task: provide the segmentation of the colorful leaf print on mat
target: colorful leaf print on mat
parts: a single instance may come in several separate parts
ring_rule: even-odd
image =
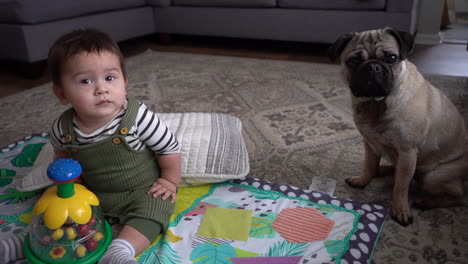
[[[273,221],[277,218],[277,214],[273,212],[264,212],[266,213],[261,213],[253,216],[252,219],[251,227],[250,232],[250,237],[261,238],[273,238],[277,232],[273,229],[272,225]]]
[[[265,256],[302,256],[307,249],[308,245],[307,243],[290,243],[286,241],[280,241],[282,242],[277,242],[268,250],[268,254]]]
[[[11,162],[13,166],[18,167],[29,167],[33,165],[37,157],[45,143],[40,143],[36,144],[31,144],[24,147],[21,153],[18,154]]]
[[[34,197],[39,193],[43,192],[43,190],[39,190],[27,192],[20,192],[13,188],[9,188],[5,190],[4,190],[3,194],[0,195],[0,204],[3,203],[8,204],[12,204],[24,202]]]
[[[23,213],[11,215],[4,215],[0,214],[0,226],[4,224],[7,226],[12,224],[16,224],[18,226],[26,226],[30,223],[31,217],[31,213],[33,206],[32,204],[30,207],[26,209]]]
[[[16,176],[16,172],[13,170],[9,170],[5,168],[1,168],[3,169],[0,169],[0,187],[3,187],[11,183],[13,180],[14,179],[8,177],[11,177]]]
[[[192,251],[190,255],[190,259],[195,263],[200,264],[221,264],[230,263],[232,262],[228,259],[232,257],[237,257],[236,251],[231,245],[227,244],[222,244],[218,246],[211,243],[205,243],[198,246]]]
[[[174,250],[167,242],[157,243],[159,250],[157,251],[155,250],[150,253],[149,256],[145,257],[143,262],[139,262],[142,263],[146,263],[150,264],[154,263],[167,264],[173,264],[182,263],[181,257]],[[158,240],[161,241],[163,240]]]

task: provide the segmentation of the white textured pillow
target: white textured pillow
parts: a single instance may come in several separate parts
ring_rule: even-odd
[[[180,185],[181,187],[220,182],[232,179],[241,178],[247,175],[250,169],[248,155],[244,140],[242,136],[242,122],[236,117],[224,114],[208,113],[170,113],[164,114],[162,113],[158,115],[169,128],[176,136],[181,146],[181,153],[182,165],[181,176],[182,180]]]
[[[157,115],[175,135],[181,145],[181,158],[182,162],[181,173],[181,187],[192,186],[225,181],[231,179],[241,178],[247,175],[250,169],[248,155],[242,133],[242,125],[240,120],[236,117],[224,114],[210,113],[161,113]],[[35,190],[49,186],[53,183],[48,179],[46,171],[48,166],[54,159],[54,153],[51,144],[47,143],[42,149],[35,162],[32,169],[22,180],[17,189],[21,191],[28,191]]]

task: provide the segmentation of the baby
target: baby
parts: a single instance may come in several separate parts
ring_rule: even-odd
[[[177,189],[180,179],[180,149],[176,138],[153,112],[136,99],[127,99],[126,88],[128,81],[121,52],[115,42],[105,33],[87,29],[74,31],[59,38],[50,49],[48,61],[52,77],[54,94],[62,104],[73,106],[53,123],[51,133],[51,142],[58,158],[71,157],[79,161],[84,171],[82,177],[84,185],[96,194],[100,200],[103,211],[106,216],[115,218],[124,225],[118,237],[114,239],[99,263],[137,263],[134,256],[142,252],[167,227],[170,216],[173,212]]]
[[[57,158],[74,158],[83,166],[82,183],[97,195],[105,216],[117,220],[123,227],[118,236],[113,240],[99,263],[137,263],[135,256],[143,251],[160,233],[165,231],[174,208],[181,167],[180,156],[180,148],[176,138],[154,113],[144,104],[133,98],[127,98],[126,88],[128,80],[124,65],[123,57],[116,43],[105,33],[90,29],[82,29],[66,34],[59,38],[49,50],[48,64],[51,74],[54,93],[62,105],[71,105],[70,109],[61,114],[53,123],[51,131],[51,139]]]

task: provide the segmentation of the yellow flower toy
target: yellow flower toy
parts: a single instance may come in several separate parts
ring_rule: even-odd
[[[68,197],[60,196],[61,191],[65,191],[65,195],[70,194],[67,193],[68,189],[61,190],[63,185],[54,186],[48,189],[38,201],[33,210],[33,215],[38,215],[44,212],[44,224],[51,229],[56,229],[61,226],[67,221],[68,217],[73,221],[79,224],[86,224],[90,219],[92,214],[91,205],[99,205],[98,198],[91,192],[82,185],[78,184],[75,184],[75,193]],[[58,191],[59,195],[56,195]]]
[[[57,184],[48,189],[37,202],[32,212],[32,229],[25,241],[25,255],[29,262],[36,263],[96,263],[104,253],[112,238],[112,232],[110,226],[104,219],[100,210],[98,197],[82,185],[73,183],[82,174],[82,168],[76,160],[70,159],[59,159],[50,164],[47,171],[49,178]]]

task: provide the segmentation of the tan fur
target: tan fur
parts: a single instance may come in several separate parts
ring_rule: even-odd
[[[365,156],[365,166],[363,175],[347,179],[348,184],[357,187],[364,187],[378,174],[381,158],[386,158],[395,166],[392,208],[392,217],[402,225],[406,225],[412,222],[412,217],[408,200],[409,187],[412,180],[425,192],[415,200],[415,205],[424,208],[455,206],[462,204],[463,188],[463,182],[468,176],[468,138],[463,119],[453,104],[442,92],[426,81],[413,64],[407,60],[403,60],[392,68],[395,76],[394,89],[390,95],[383,99],[355,97],[351,96],[355,124],[364,138]],[[382,31],[362,32],[350,42],[341,55],[343,79],[349,84],[351,77],[351,72],[344,63],[348,57],[357,51],[366,54],[378,54],[390,49],[398,53],[398,44],[394,38]]]

